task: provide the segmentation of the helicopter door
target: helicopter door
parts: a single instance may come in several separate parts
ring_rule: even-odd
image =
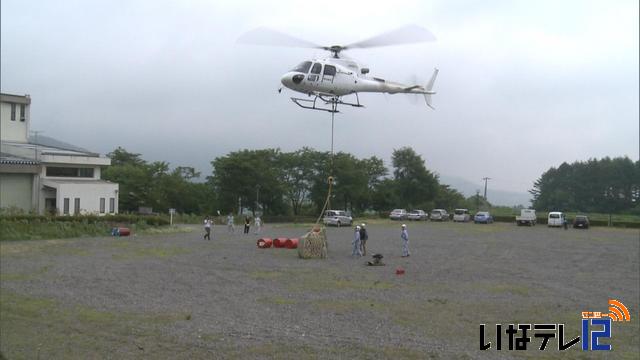
[[[322,82],[328,82],[333,83],[334,78],[336,74],[336,67],[331,65],[325,65],[322,80]]]
[[[321,73],[322,68],[322,64],[320,63],[314,63],[309,75],[308,74],[307,80],[310,81],[314,82],[318,81]]]

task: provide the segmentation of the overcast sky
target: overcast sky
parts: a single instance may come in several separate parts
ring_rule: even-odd
[[[411,23],[429,29],[438,39],[432,43],[349,51],[347,55],[369,67],[373,76],[402,82],[427,81],[435,66],[440,69],[433,100],[436,111],[403,95],[364,94],[360,98],[366,109],[346,109],[336,117],[335,149],[363,157],[377,156],[389,164],[392,150],[408,145],[422,155],[429,169],[443,175],[463,178],[476,183],[488,175],[493,189],[526,192],[548,167],[591,158],[623,156],[639,159],[639,46],[638,1],[329,1],[87,1],[1,1],[1,91],[7,93],[32,95],[32,130],[104,154],[120,146],[149,160],[168,160],[172,166],[194,166],[205,175],[211,174],[210,160],[238,149],[279,148],[287,152],[306,146],[328,151],[330,147],[330,118],[328,113],[301,110],[290,101],[291,91],[276,92],[281,75],[303,60],[325,56],[322,50],[236,45],[239,35],[263,25],[323,45],[351,43]]]

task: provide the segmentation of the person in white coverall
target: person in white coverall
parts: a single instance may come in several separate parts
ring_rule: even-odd
[[[360,226],[356,226],[355,230],[354,237],[352,244],[353,245],[352,256],[358,256],[358,257],[362,256],[360,241]]]
[[[234,218],[231,212],[229,214],[227,217],[227,224],[228,232],[230,233],[235,233]]]
[[[255,234],[259,234],[261,230],[262,222],[260,217],[258,216],[256,216],[254,220],[255,230]]]
[[[402,226],[401,238],[403,243],[402,246],[402,257],[406,257],[410,256],[409,248],[408,244],[409,238],[407,230],[407,227],[404,223]]]

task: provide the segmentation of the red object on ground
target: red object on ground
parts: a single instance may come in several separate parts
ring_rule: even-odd
[[[405,274],[405,270],[401,267],[398,267],[396,270],[396,275],[403,275]]]
[[[271,238],[262,238],[257,241],[257,246],[260,248],[269,248],[272,246],[273,242]]]
[[[289,239],[282,237],[280,238],[276,238],[273,242],[274,247],[278,248],[282,248],[286,246],[286,241]]]
[[[125,227],[120,227],[118,230],[118,235],[121,236],[129,236],[130,234],[130,229]]]
[[[286,248],[291,249],[296,249],[298,246],[299,239],[297,238],[292,238],[287,240],[286,239],[285,246]]]

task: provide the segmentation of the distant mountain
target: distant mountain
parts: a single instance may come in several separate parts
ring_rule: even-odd
[[[526,207],[530,206],[531,195],[527,193],[521,193],[496,189],[489,187],[487,193],[488,200],[492,205],[505,206],[513,206],[522,205]],[[475,195],[477,190],[480,190],[482,195],[484,190],[484,184],[474,183],[465,179],[457,177],[444,175],[440,175],[440,183],[448,185],[462,193],[466,197]]]

